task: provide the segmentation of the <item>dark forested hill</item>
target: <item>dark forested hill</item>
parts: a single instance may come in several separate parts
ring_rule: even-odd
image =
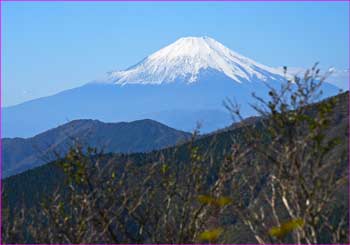
[[[7,138],[3,139],[3,177],[7,177],[39,166],[43,164],[57,159],[57,154],[61,156],[66,153],[70,146],[78,143],[84,146],[94,147],[105,152],[123,153],[146,152],[163,148],[168,147],[189,138],[190,134],[185,132],[176,130],[165,125],[152,120],[141,120],[128,123],[127,122],[113,123],[104,123],[97,120],[75,120],[63,125],[40,134],[31,138]]]
[[[13,204],[19,203],[31,206],[36,204],[45,197],[50,195],[54,190],[64,182],[64,175],[60,167],[54,162],[42,166],[8,178],[3,180],[4,193],[8,201]],[[131,162],[136,165],[142,165],[158,161],[160,157],[173,161],[172,164],[178,164],[185,163],[189,158],[188,147],[190,143],[186,143],[181,145],[147,153],[119,154],[106,154],[102,157],[107,161],[122,165],[127,162]],[[201,152],[209,157],[212,162],[220,163],[226,154],[231,149],[233,139],[240,139],[241,129],[238,123],[237,125],[223,131],[198,138],[193,144],[198,147]],[[338,100],[332,120],[332,125],[328,133],[333,136],[341,138],[344,143],[339,146],[342,150],[347,150],[348,126],[348,99],[349,93],[347,92],[337,96]],[[134,142],[139,132],[135,131],[131,139],[125,134],[119,138],[119,142],[128,139],[134,143],[123,149],[123,144],[111,143],[113,147],[120,147],[119,149],[126,151],[133,149],[145,149],[149,150],[152,148],[142,148],[141,142]],[[129,129],[138,124],[154,124],[164,130],[171,131],[168,127],[160,127],[158,123],[149,120],[145,121],[139,121],[132,124],[118,124],[120,129],[124,130],[129,133]],[[94,121],[90,121],[91,124],[96,124],[105,129],[104,134],[101,133],[96,135],[106,135],[109,131],[107,129],[114,126]],[[160,147],[163,142],[176,143],[168,138],[160,139],[154,141],[155,146]],[[138,127],[140,131],[144,132],[145,136],[150,138],[158,133],[152,132],[145,126],[143,131]],[[189,137],[184,133],[174,131],[171,135],[176,138]],[[261,119],[256,118],[249,123],[257,125]],[[92,141],[94,146],[99,146],[98,141]],[[312,111],[314,107],[312,105],[309,110]],[[80,120],[73,123],[82,123]],[[344,168],[348,167],[345,162]]]

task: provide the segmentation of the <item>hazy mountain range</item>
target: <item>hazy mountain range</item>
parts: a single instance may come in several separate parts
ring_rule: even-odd
[[[147,118],[153,119],[179,130],[190,131],[195,127],[197,122],[202,122],[202,132],[209,132],[226,126],[231,123],[231,118],[223,106],[223,101],[227,98],[233,99],[240,104],[244,116],[250,116],[255,115],[249,104],[253,102],[251,95],[252,91],[266,99],[268,90],[264,83],[268,84],[273,87],[279,87],[285,80],[282,70],[267,66],[245,57],[233,51],[211,38],[205,37],[185,37],[152,54],[133,66],[123,71],[110,72],[105,79],[76,88],[64,91],[55,95],[37,99],[14,106],[3,108],[3,137],[30,137],[71,120],[88,118],[101,120],[107,122],[132,121]],[[336,86],[326,83],[323,85],[324,97],[336,94],[339,90]]]

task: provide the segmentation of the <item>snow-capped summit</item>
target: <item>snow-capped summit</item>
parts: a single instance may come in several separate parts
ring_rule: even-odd
[[[157,84],[168,83],[176,81],[184,81],[188,83],[196,82],[200,72],[210,69],[224,74],[236,82],[240,83],[255,80],[280,80],[283,75],[282,71],[274,68],[263,65],[239,54],[229,49],[217,41],[209,37],[184,37],[165,47],[147,57],[139,63],[123,71],[119,71],[111,72],[108,80],[117,84],[139,83],[144,84]]]

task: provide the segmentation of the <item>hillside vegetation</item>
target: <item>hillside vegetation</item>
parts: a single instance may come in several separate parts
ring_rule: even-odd
[[[87,153],[78,145],[72,148],[63,159],[3,180],[3,241],[9,243],[209,243],[348,243],[349,216],[348,209],[348,120],[349,92],[344,93],[315,104],[319,97],[321,78],[315,66],[301,79],[296,77],[278,90],[271,88],[268,102],[256,97],[257,104],[253,106],[261,116],[253,120],[243,121],[215,134],[199,137],[196,131],[187,143],[150,153],[122,154],[103,154],[90,147]],[[237,119],[243,119],[237,106],[227,100],[226,106]]]

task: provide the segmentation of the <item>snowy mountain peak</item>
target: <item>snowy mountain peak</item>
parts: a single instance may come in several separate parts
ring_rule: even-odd
[[[190,83],[197,81],[198,76],[201,72],[209,69],[217,71],[224,74],[233,80],[239,83],[255,80],[257,79],[265,81],[270,80],[279,80],[283,75],[281,71],[258,63],[235,52],[229,49],[217,41],[209,37],[183,37],[147,57],[142,61],[136,65],[126,70],[122,71],[111,72],[108,80],[118,84],[138,83],[145,84],[157,84],[168,83],[176,81],[183,81]]]

